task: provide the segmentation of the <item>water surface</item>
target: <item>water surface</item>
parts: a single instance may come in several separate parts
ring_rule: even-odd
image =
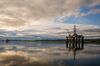
[[[85,44],[85,46],[83,50],[79,50],[75,52],[71,51],[69,51],[66,47],[64,43],[58,43],[52,42],[52,43],[47,41],[39,42],[35,42],[19,41],[11,41],[7,43],[3,41],[0,41],[0,66],[100,66],[100,45],[94,44]]]

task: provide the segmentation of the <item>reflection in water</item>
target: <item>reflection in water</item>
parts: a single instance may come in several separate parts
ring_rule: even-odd
[[[44,43],[46,42],[41,43],[43,42],[13,42],[9,41],[8,44],[2,43],[1,41],[0,46],[0,66],[87,66],[91,65],[89,66],[93,65],[100,66],[99,61],[100,63],[100,46],[98,45],[85,45],[84,50],[82,49],[71,49],[69,52],[68,48],[67,50],[65,44],[58,44],[54,43],[52,44],[51,42],[51,44],[48,42]],[[76,57],[77,55],[77,59]]]
[[[77,51],[79,51],[83,50],[83,48],[79,49],[74,48],[73,50],[72,48],[74,60],[75,62],[76,58]]]

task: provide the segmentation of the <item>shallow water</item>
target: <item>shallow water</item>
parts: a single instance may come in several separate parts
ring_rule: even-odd
[[[7,43],[3,41],[0,41],[0,66],[100,66],[100,45],[92,44],[86,44],[83,50],[79,50],[75,52],[73,51],[68,51],[68,49],[66,49],[65,44],[61,43],[58,43],[60,44],[54,42],[53,44],[53,42],[51,43],[46,41],[40,42],[34,42],[18,41],[11,41]]]

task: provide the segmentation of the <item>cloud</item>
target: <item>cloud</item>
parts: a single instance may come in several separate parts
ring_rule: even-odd
[[[71,16],[79,18],[78,17],[86,16],[92,14],[100,13],[100,10],[96,8],[95,7],[95,6],[100,4],[100,1],[98,0],[0,0],[0,29],[5,31],[3,35],[8,36],[6,35],[13,36],[22,36],[37,35],[41,36],[39,35],[57,36],[64,36],[66,35],[66,31],[68,30],[72,30],[73,24],[71,24],[63,23],[63,20],[62,19],[66,17],[71,17]],[[80,10],[81,7],[87,7],[91,9],[89,12],[85,13],[81,13]],[[92,27],[90,25],[86,25],[86,27],[84,24],[81,26],[79,26],[83,28],[80,29],[86,29],[93,28],[91,27],[95,28],[95,25],[92,25]],[[58,21],[56,21],[56,18],[59,17],[61,18],[58,18]],[[13,31],[14,33],[14,34],[12,33]],[[60,19],[60,23],[59,21]],[[83,27],[84,25],[85,27]],[[9,31],[11,32],[8,32]]]
[[[60,23],[54,24],[53,22],[48,24],[44,27],[44,24],[41,24],[41,26],[39,25],[35,25],[37,26],[31,25],[30,25],[26,27],[31,27],[21,31],[0,31],[0,35],[4,37],[24,37],[20,39],[34,39],[32,38],[39,39],[52,38],[53,39],[55,38],[58,39],[56,38],[60,39],[64,39],[66,35],[67,36],[69,33],[70,31],[72,34],[73,30],[73,24],[68,24]],[[97,36],[98,35],[99,37],[100,33],[98,30],[100,29],[99,26],[93,25],[89,25],[83,24],[85,25],[81,24],[77,24],[77,33],[79,34],[83,34],[85,36]]]
[[[14,1],[10,0],[3,0],[3,1],[1,0],[0,3],[0,8],[1,6],[0,11],[0,15],[3,14],[7,14],[4,16],[8,18],[4,18],[4,21],[9,22],[15,22],[13,23],[18,22],[30,22],[32,19],[32,21],[41,19],[45,18],[43,19],[51,18],[59,16],[63,17],[61,16],[68,16],[68,17],[72,16],[76,16],[76,17],[80,15],[79,8],[83,6],[87,6],[85,7],[89,6],[87,7],[92,6],[90,7],[95,6],[92,4],[96,4],[100,3],[100,2],[99,0],[93,1],[95,0],[73,0],[75,1],[71,0],[12,0]],[[9,26],[13,26],[12,24]],[[2,21],[1,19],[0,21]],[[18,23],[17,25],[19,25]],[[13,19],[15,20],[12,20]]]

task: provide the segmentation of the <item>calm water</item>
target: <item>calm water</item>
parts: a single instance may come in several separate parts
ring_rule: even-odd
[[[100,66],[100,45],[94,44],[86,44],[84,49],[83,50],[79,50],[75,52],[74,51],[70,51],[69,53],[68,49],[65,48],[65,44],[61,43],[49,42],[45,41],[41,42],[33,42],[11,41],[7,43],[2,41],[0,41],[0,66]]]

